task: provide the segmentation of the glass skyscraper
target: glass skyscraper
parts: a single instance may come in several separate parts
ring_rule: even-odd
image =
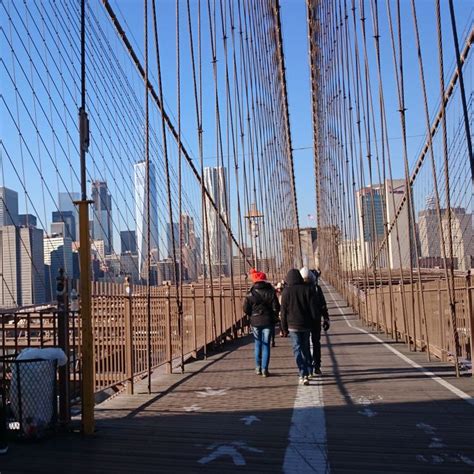
[[[158,224],[157,201],[157,190],[155,166],[150,161],[150,195],[149,197],[146,188],[146,161],[141,161],[134,164],[134,189],[135,207],[136,235],[139,258],[139,269],[140,277],[146,280],[148,276],[148,270],[146,266],[147,258],[147,201],[149,198],[150,204],[150,247],[152,255],[156,255],[155,261],[159,258],[158,245]]]

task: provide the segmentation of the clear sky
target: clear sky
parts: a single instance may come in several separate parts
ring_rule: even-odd
[[[0,82],[3,88],[0,102],[2,143],[1,152],[2,183],[19,191],[21,212],[27,211],[37,214],[46,229],[59,191],[79,189],[77,149],[78,61],[76,7],[61,2],[52,13],[48,2],[33,1],[25,3],[7,0],[0,5]],[[117,226],[115,234],[133,224],[131,167],[143,154],[142,144],[132,141],[125,150],[125,132],[142,134],[139,109],[127,111],[129,115],[121,117],[119,86],[107,82],[107,74],[112,72],[113,65],[104,61],[103,70],[97,68],[101,60],[98,56],[100,44],[91,44],[89,54],[88,88],[93,138],[89,160],[90,179],[105,178],[110,182],[115,201]],[[301,225],[315,224],[306,217],[315,214],[314,167],[312,155],[312,129],[306,17],[306,2],[302,0],[281,0],[281,9],[298,201]],[[409,0],[402,0],[405,56],[409,158],[411,165],[415,162],[423,142],[426,128],[424,123],[411,15]],[[395,177],[402,177],[401,135],[384,2],[380,2],[382,65]],[[175,30],[174,17],[175,1],[159,1],[159,23],[165,99],[168,111],[176,121]],[[436,25],[433,0],[417,0],[417,4],[428,87],[430,112],[435,113],[439,102],[437,64]],[[198,155],[197,137],[187,38],[185,34],[183,13],[182,51],[183,71],[187,71],[183,80],[183,136],[193,157]],[[143,2],[136,0],[110,0],[141,59],[143,59]],[[92,0],[88,3],[97,16],[96,35],[102,27],[112,50],[116,52],[127,77],[138,101],[142,103],[139,79],[104,13],[99,0]],[[209,66],[204,84],[205,123],[204,144],[205,165],[215,165],[215,135],[212,74]],[[450,77],[454,69],[452,37],[446,3],[442,1],[446,80]],[[456,16],[462,46],[465,30],[472,25],[473,2],[455,1]],[[190,212],[199,213],[200,198],[192,177],[188,172],[184,178]],[[419,203],[423,202],[432,185],[428,176],[419,180]],[[466,89],[472,94],[473,70],[471,61],[465,71]],[[373,59],[374,51],[371,26],[368,22],[368,55]],[[372,95],[377,96],[376,69],[371,69]],[[210,66],[210,50],[208,42],[203,51],[203,63]],[[160,121],[155,109],[152,113],[152,125],[159,131]],[[176,148],[170,144],[170,152],[176,172]],[[222,41],[218,41],[217,53],[222,67]],[[157,135],[153,137],[154,148],[159,149],[162,138]],[[22,122],[21,133],[28,146],[24,144],[14,123]],[[152,76],[156,79],[156,67],[151,57]],[[459,112],[459,103],[454,103],[453,112]],[[164,197],[159,204],[164,209],[167,203]],[[367,13],[370,17],[370,2],[366,1]],[[115,157],[124,155],[120,163]],[[55,126],[48,124],[54,119]],[[15,92],[14,83],[20,92]]]

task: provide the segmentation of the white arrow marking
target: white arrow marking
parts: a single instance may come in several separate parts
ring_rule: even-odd
[[[212,444],[206,449],[213,450],[209,455],[205,456],[198,460],[198,463],[203,464],[207,464],[221,457],[225,456],[229,456],[233,461],[234,465],[239,466],[243,466],[247,464],[243,456],[238,449],[255,453],[263,453],[263,450],[247,446],[246,442],[236,441],[228,444]]]
[[[259,418],[253,415],[249,415],[251,416],[244,417],[240,419],[240,420],[244,422],[245,425],[250,425],[254,422],[258,421],[262,421]]]
[[[192,412],[197,411],[201,409],[201,407],[195,404],[192,405],[187,407],[183,407],[183,409],[187,412]]]
[[[198,397],[202,398],[212,396],[221,396],[226,394],[228,389],[213,389],[210,387],[206,387],[205,386],[204,391],[198,391],[196,392]]]

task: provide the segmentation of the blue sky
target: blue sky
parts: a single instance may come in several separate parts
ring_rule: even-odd
[[[41,225],[47,227],[59,191],[78,191],[78,171],[76,121],[78,94],[77,83],[72,85],[78,74],[77,51],[74,41],[77,31],[66,29],[74,24],[74,10],[70,5],[59,11],[63,18],[53,14],[48,18],[48,4],[35,1],[24,3],[6,0],[0,8],[0,49],[2,57],[0,67],[0,84],[7,84],[0,105],[1,116],[0,131],[3,142],[2,155],[2,184],[18,190],[20,195],[20,210],[38,214]],[[315,215],[314,177],[312,151],[312,130],[305,0],[281,0],[284,44],[298,201],[301,225],[309,225],[307,214]],[[115,233],[133,224],[133,207],[128,204],[132,197],[131,164],[140,158],[141,143],[135,141],[125,149],[117,130],[111,130],[112,125],[140,133],[140,123],[133,115],[133,124],[120,117],[118,89],[110,92],[117,103],[101,102],[107,80],[107,71],[112,71],[113,65],[105,63],[103,72],[97,69],[89,71],[88,84],[92,131],[94,138],[89,159],[90,179],[103,178],[109,179],[115,200],[117,226]],[[402,2],[405,57],[409,161],[413,165],[423,143],[426,129],[423,113],[409,0]],[[175,43],[174,0],[158,1],[164,94],[168,112],[176,119]],[[395,177],[403,177],[401,134],[386,20],[381,19],[382,63],[390,141]],[[428,87],[430,112],[434,113],[439,103],[435,12],[433,0],[417,0],[417,4]],[[193,93],[189,76],[190,66],[187,38],[183,31],[182,46],[182,68],[188,74],[183,79],[182,95],[183,107],[183,136],[193,157],[197,157],[198,152]],[[137,0],[110,0],[141,58],[143,49],[143,3]],[[100,2],[93,0],[90,4],[101,26],[117,54],[133,90],[141,102],[140,81],[123,48],[106,19]],[[204,83],[205,123],[204,145],[205,165],[215,165],[215,135],[212,74],[209,67]],[[446,81],[451,76],[454,67],[452,38],[446,1],[442,3]],[[472,2],[458,0],[455,4],[459,35],[472,25]],[[186,171],[184,178],[189,211],[199,215],[200,194],[190,173]],[[415,191],[421,207],[432,186],[428,172],[422,172]],[[466,69],[466,89],[472,92],[473,78],[472,60]],[[370,22],[368,28],[368,55],[373,58],[374,51]],[[28,145],[23,144],[13,123],[19,118],[23,125],[21,132]],[[152,109],[151,122],[157,131],[160,126],[159,113]],[[176,170],[176,148],[169,139],[172,168]],[[210,47],[203,49],[203,64],[210,65]],[[377,93],[375,70],[370,69],[374,98]],[[152,139],[155,148],[160,149],[161,137],[156,135]],[[458,115],[459,103],[453,100],[452,115]],[[218,41],[217,54],[222,63],[222,41]],[[151,48],[151,74],[157,76]],[[381,18],[385,15],[385,2],[380,2]],[[15,94],[13,85],[15,81],[22,94]],[[114,157],[122,154],[127,160],[117,161]],[[27,92],[33,84],[37,96]],[[62,47],[71,54],[59,56]],[[46,74],[47,69],[57,71],[51,77]],[[164,197],[158,205],[164,208],[167,202]],[[98,57],[89,57],[90,62],[99,61]],[[60,80],[59,69],[67,80]],[[48,120],[54,120],[56,127],[51,127]],[[31,37],[25,34],[27,29],[33,32]],[[16,56],[9,51],[12,43]],[[366,5],[370,16],[370,1]],[[114,122],[109,121],[114,113]]]

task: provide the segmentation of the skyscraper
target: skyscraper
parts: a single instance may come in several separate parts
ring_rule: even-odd
[[[147,202],[149,199],[150,205],[150,249],[156,251],[151,253],[159,256],[158,247],[158,230],[157,197],[156,172],[153,162],[150,162],[150,189],[149,196],[146,187],[146,161],[141,161],[134,164],[134,187],[135,207],[136,231],[136,235],[139,258],[139,272],[141,278],[147,279],[148,275],[148,270],[146,266],[147,258]]]
[[[1,275],[0,290],[0,307],[8,307],[39,304],[44,303],[45,293],[43,247],[43,230],[33,227],[2,226],[0,230],[0,251],[1,255],[0,262]]]
[[[81,197],[80,193],[72,192],[71,193],[65,192],[60,192],[58,196],[58,211],[63,213],[66,212],[72,212],[74,218],[75,226],[75,233],[76,239],[79,239],[79,219],[78,210],[75,204],[73,203],[79,201]]]
[[[0,282],[0,307],[8,308],[17,306],[21,304],[21,287],[19,253],[19,239],[18,228],[12,225],[0,227],[0,269],[1,273]]]
[[[52,219],[53,223],[64,223],[64,236],[69,238],[73,241],[77,241],[76,226],[75,213],[72,211],[53,211],[52,215]]]
[[[214,274],[219,274],[230,275],[230,254],[228,244],[228,235],[224,224],[220,218],[217,212],[210,202],[206,199],[207,224],[207,229],[209,237],[209,246],[206,245],[205,266],[209,267],[209,260]],[[225,167],[206,167],[204,170],[204,183],[208,191],[225,222],[227,222],[227,207],[226,190],[227,192]]]
[[[112,216],[112,201],[111,196],[108,191],[107,183],[102,181],[92,181],[92,187],[93,213],[93,236],[94,240],[103,240],[104,242],[105,253],[108,254],[112,253],[113,243]]]
[[[388,256],[385,248],[379,251],[380,246],[385,236],[385,223],[391,223],[400,204],[405,194],[405,180],[386,180],[384,184],[379,184],[368,186],[357,191],[357,198],[360,248],[360,267],[369,266],[378,252],[378,266],[382,268],[387,268],[389,264],[391,268],[404,268],[410,265],[410,238],[415,246],[416,244],[414,238],[409,229],[409,217],[408,208],[406,203],[397,218],[397,225],[393,227],[388,237]]]
[[[179,238],[180,240],[179,223],[173,223],[172,228],[170,223],[167,223],[166,226],[167,248],[167,257],[170,258],[176,257],[176,260],[179,260],[180,251]],[[171,230],[173,227],[174,241],[174,248],[175,252],[173,254],[173,236]]]
[[[0,227],[12,225],[18,225],[18,193],[15,191],[5,187],[0,187]]]
[[[120,232],[121,248],[121,254],[130,253],[135,254],[137,253],[137,249],[136,232],[133,230],[126,230]]]
[[[37,225],[37,217],[31,214],[19,214],[17,223],[19,226],[32,227],[36,227]]]

